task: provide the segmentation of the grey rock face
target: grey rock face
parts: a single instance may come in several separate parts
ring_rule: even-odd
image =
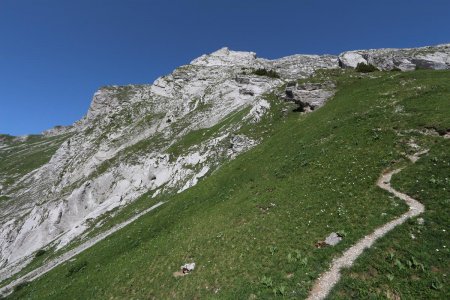
[[[398,68],[404,71],[414,70],[415,68],[434,69],[450,69],[450,44],[444,44],[444,45],[407,49],[383,49],[361,50],[345,52],[339,55],[339,62],[342,67],[347,68],[355,68],[358,63],[372,64],[381,70],[391,70],[394,68]]]

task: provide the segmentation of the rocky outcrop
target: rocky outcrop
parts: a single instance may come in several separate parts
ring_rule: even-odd
[[[228,151],[227,152],[228,155],[233,158],[240,154],[241,153],[246,151],[254,147],[257,143],[257,141],[253,140],[250,138],[244,135],[236,135],[231,138]]]
[[[450,69],[450,44],[444,44],[444,45],[407,49],[383,49],[361,50],[351,51],[345,52],[339,55],[339,63],[341,67],[348,68],[355,68],[359,62],[360,63],[371,64],[381,70],[390,70],[397,68],[403,71],[413,70],[417,68],[428,69],[434,69],[438,70],[443,69]]]
[[[284,95],[280,95],[287,101],[295,102],[298,106],[298,111],[303,112],[308,112],[320,107],[324,105],[327,100],[334,95],[335,83],[327,81],[322,83],[307,83],[291,85],[288,84],[285,90]]]

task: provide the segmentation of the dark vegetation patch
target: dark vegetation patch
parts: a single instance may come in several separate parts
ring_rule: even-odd
[[[46,254],[46,250],[42,249],[38,249],[40,250],[36,251],[35,256],[35,258],[42,256],[45,254]]]
[[[86,268],[88,264],[87,261],[83,260],[83,261],[76,262],[69,267],[66,274],[66,277],[70,277],[81,271]]]
[[[252,73],[252,74],[260,76],[264,76],[272,78],[280,78],[280,76],[276,71],[272,70],[268,70],[264,68],[259,68],[261,69],[254,70]]]
[[[14,288],[14,292],[18,292],[21,291],[21,290],[29,285],[29,282],[25,282],[27,281],[23,282],[22,282],[15,286]]]
[[[366,64],[362,62],[358,63],[355,69],[358,72],[364,73],[368,73],[378,71],[378,70],[374,65],[370,64]]]

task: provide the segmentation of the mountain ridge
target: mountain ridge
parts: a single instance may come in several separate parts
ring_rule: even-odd
[[[339,66],[344,67],[355,68],[358,62],[369,63],[374,63],[378,67],[384,67],[380,63],[374,62],[372,56],[369,62],[367,58],[373,55],[377,55],[396,52],[417,52],[416,54],[422,55],[428,52],[448,51],[450,47],[450,43],[443,43],[430,46],[426,46],[407,48],[380,48],[362,49],[345,51],[337,55],[329,54],[323,54],[319,55],[313,54],[293,54],[272,60],[288,60],[295,57],[312,57],[310,58],[324,57],[337,58]],[[211,57],[217,59],[216,65],[220,65],[220,58],[232,56],[236,59],[222,61],[222,64],[227,62],[236,65],[238,65],[242,59],[247,60],[257,60],[256,52],[231,50],[225,46],[211,53],[202,55],[194,59],[188,64],[183,66],[194,65],[200,65],[205,66],[209,65],[208,61]],[[39,134],[52,136],[64,133],[71,130],[73,126],[82,120],[85,116],[69,125],[55,125],[54,127],[44,130]],[[108,85],[101,87],[94,93],[94,97],[98,93],[104,88],[113,87],[137,86],[134,84],[128,84],[126,85]],[[446,55],[437,58],[439,62],[446,64],[446,68],[450,68],[450,62]],[[25,137],[31,134],[16,136],[6,134],[2,134],[17,137]],[[391,69],[400,65],[400,63],[391,65]],[[264,61],[271,61],[272,59],[258,58]],[[92,105],[93,98],[87,111],[89,111]],[[413,70],[410,68],[406,68],[402,71]],[[161,78],[159,76],[153,83],[153,84]],[[438,66],[444,68],[444,64]],[[354,57],[349,59],[349,55]],[[385,69],[390,70],[389,67]]]

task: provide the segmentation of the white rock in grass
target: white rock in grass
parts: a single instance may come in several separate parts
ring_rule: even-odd
[[[353,68],[357,68],[356,67],[358,63],[363,63],[367,64],[367,60],[360,54],[355,52],[345,52],[347,53],[343,53],[340,57],[341,64],[345,67]]]
[[[196,265],[193,261],[193,263],[189,263],[182,266],[181,267],[182,272],[185,274],[190,272],[194,270]]]
[[[338,233],[333,232],[325,239],[325,243],[331,246],[334,246],[338,244],[342,239],[342,237],[337,234]]]

